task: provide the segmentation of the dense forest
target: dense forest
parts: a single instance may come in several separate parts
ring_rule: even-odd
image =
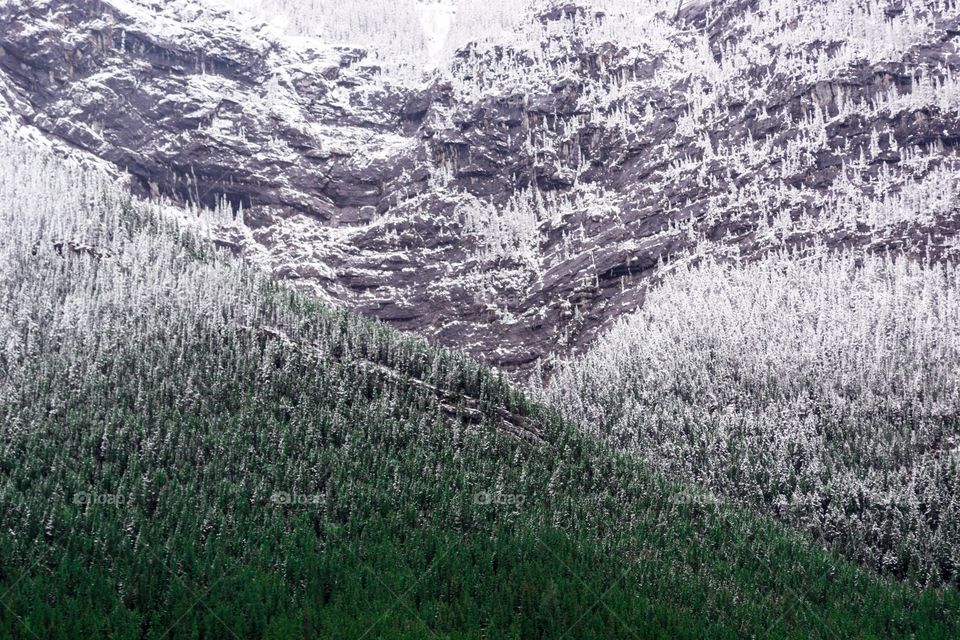
[[[881,571],[921,584],[960,583],[960,381],[960,272],[955,267],[886,255],[837,254],[816,246],[777,253],[750,264],[713,258],[679,265],[649,296],[643,311],[620,320],[584,357],[561,366],[543,395],[566,415],[671,476],[707,488],[731,503],[752,506],[812,535],[820,543]]]
[[[677,484],[606,442],[569,425],[482,366],[371,322],[316,305],[238,263],[209,239],[204,217],[134,200],[98,171],[3,141],[0,180],[0,528],[0,638],[376,638],[857,637],[957,637],[960,599],[955,589],[920,588],[876,574],[819,547],[772,519],[707,499],[688,485]]]

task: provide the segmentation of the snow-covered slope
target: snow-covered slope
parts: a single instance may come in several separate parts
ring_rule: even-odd
[[[543,397],[573,421],[674,478],[681,478],[712,494],[691,497],[692,501],[726,501],[766,512],[809,534],[824,546],[847,554],[876,569],[920,582],[960,584],[960,377],[960,272],[956,265],[929,265],[901,257],[865,256],[852,252],[829,252],[823,247],[800,256],[779,252],[741,266],[706,259],[696,266],[687,265],[651,291],[641,312],[622,317],[585,355],[556,369]]]
[[[247,228],[224,240],[301,289],[523,373],[543,356],[583,348],[608,322],[639,306],[666,262],[694,259],[705,252],[753,256],[820,238],[828,245],[946,258],[956,253],[958,177],[958,10],[955,1],[803,0],[665,3],[619,0],[572,3],[458,3],[447,38],[449,59],[421,75],[381,65],[383,58],[331,38],[290,36],[213,2],[125,0],[11,0],[0,7],[0,108],[16,126],[32,127],[130,171],[138,190],[208,205],[226,201],[242,212]]]

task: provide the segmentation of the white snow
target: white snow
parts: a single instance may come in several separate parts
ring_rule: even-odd
[[[417,12],[426,37],[427,49],[427,64],[431,67],[439,67],[443,59],[456,10],[452,0],[420,0],[417,5]]]

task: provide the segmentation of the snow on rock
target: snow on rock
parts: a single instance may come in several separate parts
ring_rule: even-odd
[[[580,350],[611,320],[639,307],[668,262],[694,261],[705,252],[749,257],[818,240],[830,245],[941,258],[957,255],[960,194],[958,10],[954,2],[856,0],[662,3],[650,0],[401,2],[396,25],[381,20],[389,3],[343,3],[343,22],[309,28],[305,17],[333,6],[329,1],[252,0],[243,7],[288,17],[269,27],[217,0],[103,0],[79,3],[62,0],[11,0],[0,7],[0,126],[32,131],[95,155],[130,175],[138,192],[208,207],[226,204],[243,215],[247,229],[231,242],[267,270],[314,295],[425,335],[523,375],[544,355]],[[397,50],[429,45],[431,63],[414,71],[386,60],[393,28],[411,23]],[[357,48],[368,35],[378,51]]]

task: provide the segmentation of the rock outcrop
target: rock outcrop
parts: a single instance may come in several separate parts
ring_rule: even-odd
[[[910,253],[924,259],[950,259],[956,254],[960,212],[958,37],[960,17],[948,2],[770,2],[692,3],[638,17],[603,13],[586,4],[552,4],[500,43],[472,44],[420,84],[406,81],[369,63],[365,52],[316,41],[288,41],[266,28],[188,0],[152,4],[146,0],[11,0],[0,7],[0,112],[129,172],[134,188],[147,195],[241,211],[245,225],[223,240],[274,274],[317,296],[473,354],[522,378],[542,358],[583,348],[610,321],[642,304],[646,289],[678,261],[717,251],[738,260],[805,243]]]

